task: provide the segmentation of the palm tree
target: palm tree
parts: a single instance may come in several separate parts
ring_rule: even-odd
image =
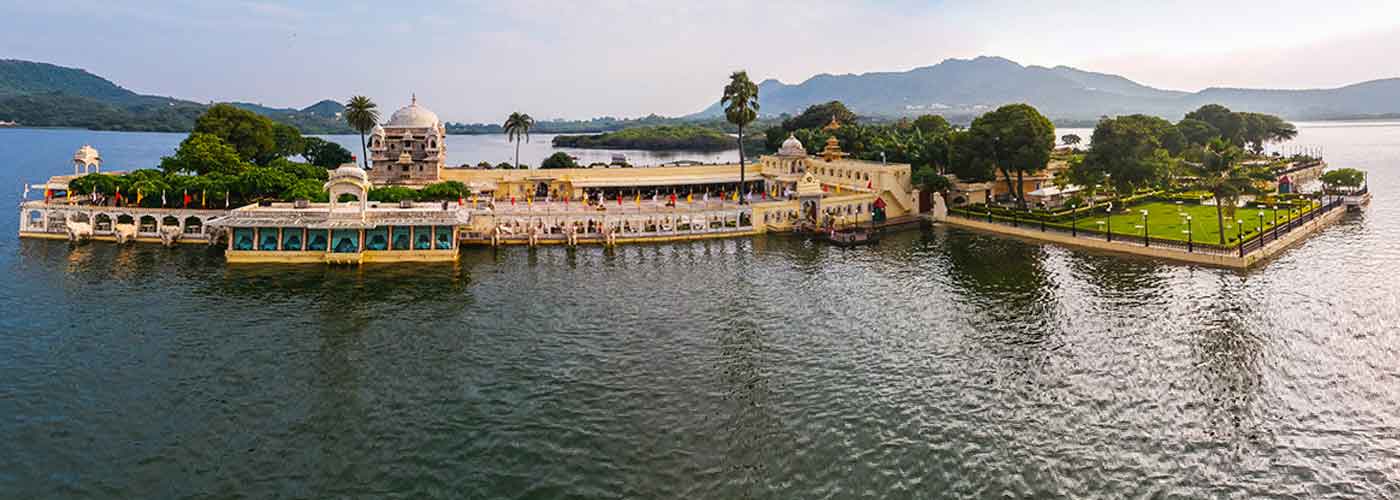
[[[1202,162],[1194,167],[1196,179],[1191,189],[1210,192],[1215,201],[1217,209],[1217,227],[1219,231],[1219,244],[1225,244],[1225,232],[1224,227],[1225,205],[1229,204],[1229,211],[1233,217],[1235,203],[1241,195],[1257,191],[1256,181],[1269,179],[1269,174],[1261,169],[1248,167],[1241,164],[1242,150],[1225,140],[1217,138],[1206,144]]]
[[[741,70],[732,73],[729,84],[724,87],[721,103],[725,110],[725,114],[728,121],[738,126],[738,137],[741,173],[740,184],[740,192],[744,192],[745,178],[744,127],[756,119],[759,107],[758,98],[758,88],[749,78],[746,71]],[[742,193],[739,200],[741,204],[746,203]]]
[[[520,169],[519,158],[520,139],[523,137],[525,142],[529,142],[529,131],[533,126],[535,122],[528,114],[517,112],[513,112],[507,119],[503,125],[503,131],[507,134],[509,142],[514,142],[516,146],[515,157],[515,168]]]
[[[349,126],[359,132],[362,146],[362,158],[365,169],[369,168],[365,138],[365,134],[376,126],[379,119],[379,115],[376,104],[368,97],[357,95],[349,99],[345,106],[344,116]]]

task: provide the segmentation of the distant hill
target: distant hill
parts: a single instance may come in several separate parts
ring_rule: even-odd
[[[14,121],[23,126],[50,127],[73,127],[108,130],[186,132],[193,128],[194,121],[209,105],[175,98],[139,94],[85,70],[29,61],[0,59],[0,121]],[[268,108],[253,104],[239,103],[235,104],[299,128],[304,133],[350,133],[349,129],[337,115],[342,108],[333,101],[322,101],[302,110]]]
[[[1292,119],[1321,119],[1370,114],[1400,112],[1400,79],[1376,80],[1334,89],[1295,90],[1209,89],[1194,93],[1153,88],[1116,75],[1084,71],[1064,66],[1053,67],[1025,66],[1000,57],[980,57],[973,59],[948,59],[938,64],[906,71],[840,75],[820,74],[794,86],[769,79],[759,84],[761,110],[764,115],[797,114],[810,105],[839,100],[859,114],[892,117],[936,113],[960,122],[1004,104],[1023,102],[1032,104],[1054,120],[1091,120],[1100,116],[1141,113],[1176,119],[1204,104],[1219,103],[1232,109],[1276,114]],[[722,115],[718,102],[693,116],[706,117]]]

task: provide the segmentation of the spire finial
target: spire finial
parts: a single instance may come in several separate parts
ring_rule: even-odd
[[[412,94],[411,101],[411,105],[416,105],[416,92]]]

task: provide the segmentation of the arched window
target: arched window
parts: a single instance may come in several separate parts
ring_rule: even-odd
[[[185,218],[184,225],[185,226],[184,233],[187,234],[202,234],[202,222],[199,218],[192,216]]]

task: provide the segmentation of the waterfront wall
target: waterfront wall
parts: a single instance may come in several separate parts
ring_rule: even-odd
[[[1101,237],[1082,233],[1078,236],[1056,231],[1041,231],[1033,224],[1017,227],[954,215],[949,215],[935,220],[949,225],[1036,241],[1047,242],[1094,250],[1133,255],[1228,268],[1244,269],[1267,260],[1315,232],[1340,219],[1347,212],[1341,204],[1329,204],[1317,215],[1258,248],[1247,250],[1242,257],[1238,252],[1189,251],[1171,246],[1145,246],[1138,242],[1120,240],[1111,242]]]
[[[117,237],[114,227],[120,224],[133,224],[136,228],[136,241],[142,242],[161,243],[161,231],[171,227],[178,228],[180,237],[175,241],[185,243],[206,243],[211,234],[206,225],[212,219],[227,215],[230,211],[223,209],[187,209],[69,205],[38,200],[22,203],[20,209],[20,237],[59,239],[68,239],[67,221],[91,224],[93,240],[116,241]]]

